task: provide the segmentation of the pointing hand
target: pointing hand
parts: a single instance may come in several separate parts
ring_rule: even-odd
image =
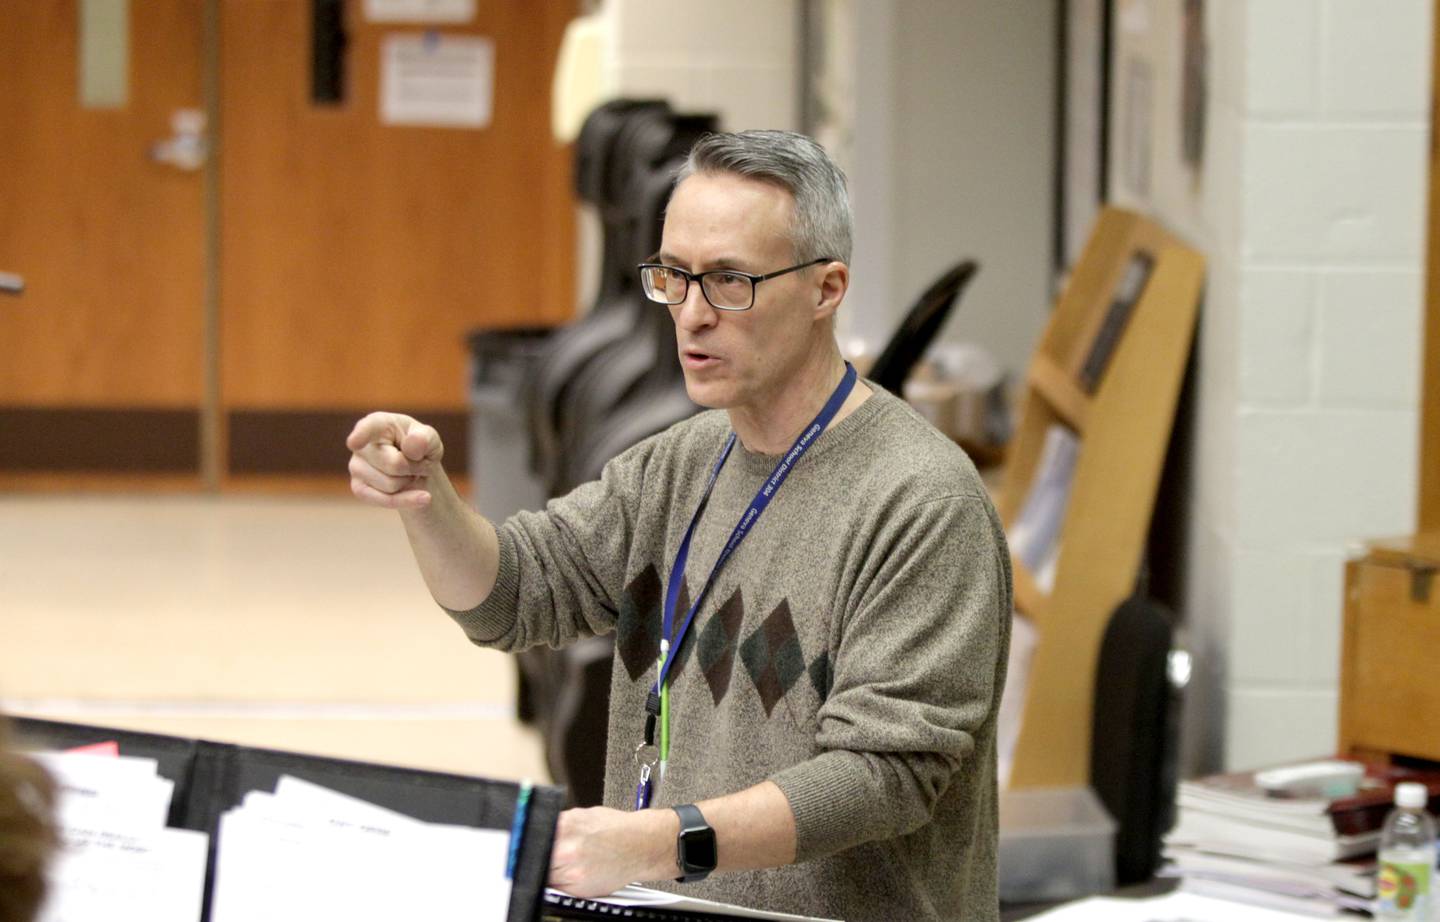
[[[431,495],[427,488],[428,477],[438,470],[443,453],[443,445],[436,429],[403,414],[376,412],[361,418],[347,438],[346,445],[352,454],[349,464],[352,493],[363,502],[389,509],[415,509],[429,506]]]

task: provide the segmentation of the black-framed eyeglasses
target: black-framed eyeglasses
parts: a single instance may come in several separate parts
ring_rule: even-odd
[[[762,275],[747,273],[732,269],[719,269],[698,273],[692,273],[676,267],[655,263],[646,263],[638,266],[642,287],[647,298],[660,304],[675,305],[683,303],[688,296],[689,285],[693,281],[698,281],[706,301],[718,311],[746,311],[753,306],[756,285],[761,282],[816,265],[834,261],[827,256]]]

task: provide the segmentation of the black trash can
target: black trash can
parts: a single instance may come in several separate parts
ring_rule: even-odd
[[[485,516],[497,525],[518,511],[540,509],[547,500],[545,487],[529,466],[529,443],[522,394],[551,330],[520,328],[503,330],[478,330],[467,336],[470,349],[469,389],[471,413],[470,422],[469,471],[474,506]]]

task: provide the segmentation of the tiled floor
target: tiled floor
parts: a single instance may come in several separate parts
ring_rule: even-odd
[[[514,667],[509,656],[474,647],[428,598],[396,516],[344,499],[268,499],[194,496],[72,497],[0,495],[0,708],[18,713],[505,778],[546,778],[538,738],[513,720]]]

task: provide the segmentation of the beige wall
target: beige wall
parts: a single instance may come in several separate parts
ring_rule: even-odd
[[[798,14],[794,0],[730,0],[720,3],[697,0],[606,0],[600,9],[610,28],[607,83],[621,96],[667,98],[677,109],[718,112],[724,129],[798,128]]]
[[[849,173],[857,226],[850,309],[842,335],[862,339],[873,350],[883,345],[912,301],[935,277],[959,259],[975,258],[982,268],[942,335],[942,340],[980,342],[1016,374],[1022,373],[1050,310],[1056,14],[1051,4],[977,0],[960,4],[942,0],[833,0],[826,4],[831,60],[827,84],[834,89],[821,136]]]
[[[982,343],[1009,369],[1022,374],[1050,310],[1054,179],[1054,99],[1057,27],[1054,3],[1005,0],[904,0],[896,5],[898,37],[893,90],[894,197],[893,284],[903,306],[958,258],[977,258],[981,270],[947,326],[944,339]]]

